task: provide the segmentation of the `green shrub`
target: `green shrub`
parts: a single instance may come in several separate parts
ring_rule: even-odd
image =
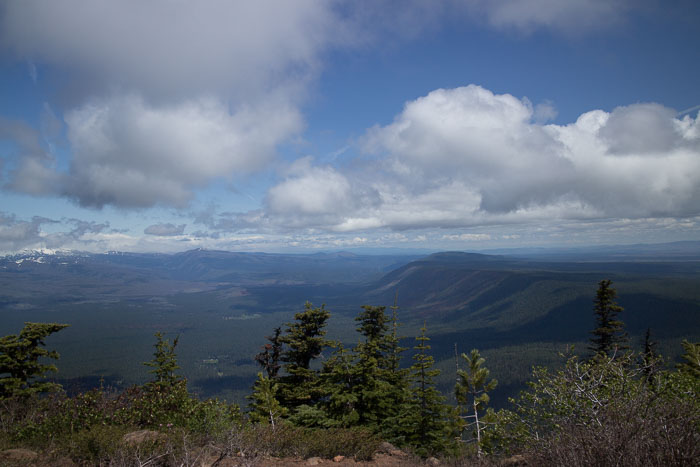
[[[598,356],[592,360],[583,362],[575,357],[570,358],[562,369],[553,373],[543,369],[536,369],[529,390],[523,392],[515,402],[515,411],[499,411],[496,429],[490,432],[493,441],[529,451],[531,459],[538,465],[630,465],[694,465],[700,455],[700,380],[679,372],[661,372],[650,379],[635,362],[640,360],[633,353],[614,357]]]
[[[127,427],[119,426],[105,426],[97,425],[87,429],[77,431],[68,435],[66,439],[56,443],[60,452],[76,461],[93,465],[98,465],[104,463],[115,456],[118,451],[124,448],[122,441],[122,437],[131,430]]]

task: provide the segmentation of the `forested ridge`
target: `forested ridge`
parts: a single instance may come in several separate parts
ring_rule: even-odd
[[[254,358],[260,369],[245,408],[215,399],[201,400],[188,391],[186,379],[178,374],[177,349],[180,337],[157,333],[152,360],[144,363],[153,375],[149,382],[118,391],[103,386],[70,397],[49,378],[59,354],[46,349],[45,340],[68,325],[53,323],[26,323],[20,334],[0,337],[0,454],[7,463],[114,465],[202,465],[265,465],[273,457],[369,460],[389,444],[402,454],[403,463],[441,462],[450,465],[495,464],[560,465],[698,465],[700,453],[700,343],[683,342],[683,360],[675,365],[658,354],[650,328],[643,342],[631,342],[624,329],[624,310],[617,303],[617,294],[611,280],[601,280],[593,300],[592,326],[587,349],[572,349],[561,355],[561,365],[556,369],[534,368],[527,388],[511,397],[508,407],[497,410],[489,407],[490,394],[499,383],[489,375],[488,363],[476,348],[465,354],[456,351],[470,343],[455,342],[453,397],[457,404],[450,404],[434,383],[439,373],[431,354],[430,322],[426,321],[409,349],[401,335],[397,306],[363,306],[355,319],[358,342],[349,348],[325,334],[331,311],[308,302],[292,321],[273,329]],[[133,433],[142,434],[136,442]]]

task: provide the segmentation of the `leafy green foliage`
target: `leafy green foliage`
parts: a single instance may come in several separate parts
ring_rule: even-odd
[[[472,431],[476,442],[466,446],[480,457],[489,452],[521,451],[533,465],[692,465],[700,455],[697,441],[700,430],[700,345],[684,341],[685,358],[676,371],[664,371],[648,332],[642,354],[619,353],[625,336],[615,314],[615,295],[609,281],[601,281],[595,305],[613,312],[603,329],[619,328],[608,338],[611,346],[587,361],[571,355],[560,370],[535,369],[528,390],[512,401],[514,409],[495,412],[487,407],[496,384],[478,350],[461,356],[465,369],[458,369],[455,393],[461,413],[448,406],[434,384],[440,373],[435,367],[425,323],[416,341],[412,367],[401,369],[396,305],[390,318],[384,307],[364,306],[355,320],[361,339],[351,351],[325,338],[329,311],[307,304],[283,334],[279,327],[255,360],[263,367],[254,386],[247,424],[237,406],[213,399],[199,400],[187,391],[187,381],[177,375],[176,339],[172,344],[158,332],[153,359],[148,364],[155,380],[120,392],[100,388],[70,397],[60,394],[39,397],[34,390],[22,397],[0,400],[0,447],[22,445],[68,456],[79,463],[113,465],[179,464],[192,465],[210,448],[221,457],[244,456],[253,463],[256,456],[332,457],[339,454],[360,460],[370,458],[382,439],[411,449],[420,456],[457,452],[454,442],[464,429]],[[143,428],[157,430],[159,436],[151,443],[130,447],[120,440],[124,433]],[[336,349],[319,370],[314,362],[328,346]],[[22,335],[3,338],[0,343],[13,345]]]
[[[54,383],[42,381],[35,381],[35,379],[44,377],[46,372],[57,372],[56,365],[41,363],[39,358],[46,358],[59,359],[59,354],[55,351],[45,350],[44,338],[69,326],[68,324],[26,322],[19,335],[10,335],[0,338],[0,400],[10,397],[26,397],[37,393],[60,389],[60,386]]]
[[[563,369],[551,373],[544,368],[535,369],[529,389],[513,400],[515,412],[499,411],[498,416],[500,427],[499,436],[505,436],[505,444],[528,450],[537,464],[558,465],[691,465],[700,453],[696,440],[700,429],[700,384],[681,372],[662,372],[656,375],[653,384],[648,384],[642,367],[634,363],[641,360],[632,353],[611,357],[582,361],[576,356],[569,357]]]
[[[212,399],[200,400],[188,393],[185,380],[177,378],[174,374],[177,364],[174,353],[175,344],[171,345],[157,333],[158,341],[153,361],[157,379],[142,387],[134,386],[120,393],[112,392],[100,387],[69,398],[62,394],[40,397],[35,392],[24,397],[4,400],[0,416],[1,435],[0,442],[19,443],[24,446],[37,446],[67,455],[79,462],[90,464],[142,464],[148,460],[169,459],[173,462],[187,453],[186,438],[196,438],[200,444],[225,440],[232,429],[241,429],[242,419],[238,406]],[[164,435],[157,442],[128,446],[120,440],[125,433],[144,428],[155,430]],[[172,439],[176,432],[183,439]]]

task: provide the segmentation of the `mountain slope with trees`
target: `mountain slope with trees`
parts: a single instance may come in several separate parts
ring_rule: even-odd
[[[373,458],[382,440],[389,441],[420,458],[439,456],[454,463],[494,463],[513,454],[535,465],[696,465],[700,455],[700,343],[683,342],[683,362],[671,369],[653,349],[649,335],[641,352],[629,351],[622,318],[626,313],[616,302],[611,280],[602,280],[593,303],[591,354],[580,356],[569,353],[560,369],[535,368],[527,388],[511,398],[509,407],[495,411],[489,407],[489,394],[497,386],[478,350],[462,355],[453,377],[457,406],[450,405],[437,389],[434,379],[440,372],[434,366],[427,326],[423,324],[412,352],[413,363],[408,369],[397,364],[405,351],[397,337],[397,307],[364,306],[355,319],[359,340],[351,350],[325,336],[331,311],[308,303],[282,331],[276,327],[256,359],[262,369],[250,395],[253,404],[244,412],[236,405],[212,399],[199,400],[187,390],[187,380],[178,374],[176,350],[180,336],[171,341],[157,332],[152,360],[143,364],[151,368],[152,381],[116,393],[101,387],[68,398],[55,384],[43,382],[44,374],[54,369],[49,365],[37,366],[39,356],[59,357],[45,348],[45,338],[67,327],[61,324],[27,323],[21,333],[0,338],[0,442],[0,457],[25,449],[40,450],[42,463],[74,461],[87,464],[190,465],[207,455],[235,466],[242,456],[248,464],[265,461],[263,456],[350,457],[360,460]],[[135,432],[144,440],[133,442]]]

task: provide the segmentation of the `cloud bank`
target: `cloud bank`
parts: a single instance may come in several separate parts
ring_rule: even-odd
[[[161,236],[178,236],[183,234],[186,226],[185,224],[177,225],[170,223],[161,223],[157,224],[151,225],[144,229],[144,233],[148,235]]]
[[[590,33],[622,23],[639,3],[628,0],[475,0],[354,2],[313,0],[252,2],[156,0],[39,1],[4,2],[0,10],[0,53],[28,66],[32,84],[51,93],[51,107],[45,103],[37,126],[0,116],[2,189],[34,196],[64,197],[87,209],[117,208],[117,212],[176,207],[175,221],[137,227],[140,238],[109,229],[109,224],[0,214],[0,248],[67,247],[118,249],[182,248],[184,242],[231,247],[269,241],[286,247],[305,242],[329,246],[366,245],[376,240],[398,243],[432,240],[476,242],[498,239],[500,235],[476,230],[498,225],[502,238],[516,238],[523,232],[546,224],[555,234],[565,236],[584,224],[593,232],[602,222],[619,230],[692,226],[700,213],[700,119],[651,102],[604,110],[590,110],[568,125],[547,124],[558,115],[553,104],[493,92],[477,85],[438,90],[404,104],[391,123],[373,126],[329,164],[314,163],[313,156],[281,162],[279,146],[303,139],[305,105],[330,53],[340,47],[368,47],[389,38],[387,47],[403,46],[450,16],[472,28],[464,13],[494,29],[508,29],[527,34],[542,29],[561,35]],[[234,184],[260,172],[269,189],[257,187],[263,202],[249,212],[225,205],[191,217],[204,230],[185,235],[181,217],[203,190],[217,182]],[[459,229],[431,236],[429,229]]]
[[[506,94],[499,95],[481,87],[473,85],[461,88],[436,90],[407,104],[390,125],[369,128],[361,144],[372,163],[345,169],[302,164],[268,192],[266,220],[283,225],[312,225],[333,231],[353,231],[374,228],[402,229],[417,228],[446,228],[561,220],[586,220],[696,217],[700,212],[700,120],[689,116],[678,119],[675,111],[656,104],[637,104],[608,111],[596,110],[584,113],[570,125],[540,124],[531,102]]]
[[[306,79],[317,65],[318,55],[330,42],[342,36],[342,29],[337,26],[331,3],[316,0],[249,2],[232,2],[220,0],[206,0],[195,2],[160,0],[125,0],[116,2],[109,0],[48,2],[40,0],[26,0],[21,2],[4,2],[0,25],[0,41],[11,52],[34,63],[57,65],[81,86],[64,88],[65,97],[77,99],[85,95],[104,94],[106,90],[117,88],[132,92],[137,90],[150,98],[169,99],[212,93],[235,98],[256,97],[281,84]]]
[[[235,179],[268,167],[275,160],[277,146],[298,134],[305,127],[299,106],[305,101],[308,85],[318,76],[320,57],[328,48],[347,40],[331,3],[313,0],[256,2],[233,2],[210,0],[199,2],[126,0],[121,2],[68,0],[60,3],[31,0],[5,3],[0,12],[0,46],[5,53],[32,64],[34,82],[48,81],[57,94],[70,151],[67,162],[60,164],[36,131],[19,122],[0,122],[0,138],[14,140],[23,150],[16,153],[7,169],[6,189],[34,195],[60,195],[74,200],[81,206],[99,208],[108,205],[124,208],[144,208],[158,205],[184,207],[194,196],[194,192],[218,179]]]

